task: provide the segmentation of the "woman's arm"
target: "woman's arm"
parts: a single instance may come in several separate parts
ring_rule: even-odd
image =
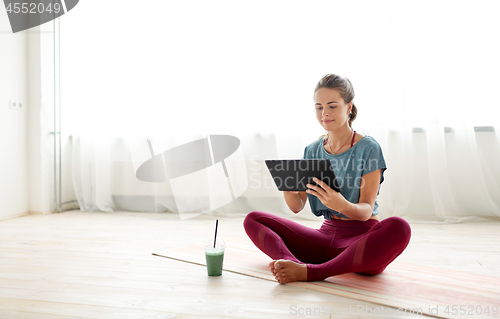
[[[288,191],[284,191],[284,197],[285,201],[290,209],[290,210],[296,214],[301,211],[304,207],[306,203],[307,199],[307,193],[303,191],[296,192]]]
[[[372,216],[373,210],[379,187],[381,175],[381,169],[363,175],[361,178],[359,203],[352,203],[348,201],[344,198],[345,201],[344,206],[341,210],[336,210],[343,214],[351,219],[364,221],[368,220]]]

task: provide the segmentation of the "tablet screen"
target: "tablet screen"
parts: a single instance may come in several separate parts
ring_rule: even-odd
[[[338,192],[340,191],[330,160],[324,159],[300,159],[298,160],[265,160],[267,166],[277,187],[281,191],[305,191],[309,188],[305,186],[308,184],[317,185],[312,181],[313,177],[317,177],[324,182],[330,187]]]

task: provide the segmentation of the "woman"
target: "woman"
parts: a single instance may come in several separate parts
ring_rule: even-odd
[[[322,226],[318,229],[309,228],[295,222],[263,212],[255,211],[248,214],[244,221],[244,229],[256,246],[273,259],[269,266],[278,283],[286,283],[296,281],[318,281],[336,275],[353,272],[365,275],[375,275],[381,273],[408,245],[411,234],[410,225],[401,217],[389,217],[379,222],[377,197],[386,167],[381,148],[371,136],[363,136],[352,129],[352,123],[358,113],[353,101],[354,91],[350,80],[334,74],[328,74],[321,79],[316,86],[314,93],[316,116],[320,124],[327,132],[317,140],[306,147],[304,153],[303,159],[329,159],[339,182],[340,192],[336,192],[320,180],[315,180],[317,187],[308,183],[306,191],[296,192],[284,191],[284,198],[291,211],[298,213],[303,209],[308,198],[313,214],[325,217]]]

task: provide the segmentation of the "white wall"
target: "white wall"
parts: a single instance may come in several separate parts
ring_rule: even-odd
[[[54,42],[53,23],[49,22],[29,30],[27,39],[28,43],[28,56],[27,60],[28,68],[28,101],[29,105],[28,118],[28,138],[29,159],[28,163],[29,179],[29,213],[46,214],[53,210],[54,195],[53,170],[53,136],[49,133],[54,130],[53,126],[54,92]]]
[[[23,215],[29,211],[28,170],[28,136],[27,131],[28,121],[28,75],[27,58],[28,46],[26,30],[13,35],[6,11],[0,9],[0,219]],[[22,109],[18,110],[9,109],[9,98],[22,103]]]
[[[6,11],[0,9],[0,197],[0,220],[32,213],[39,214],[49,214],[53,208],[53,137],[50,133],[53,121],[53,43],[52,23],[48,23],[42,26],[13,34]],[[22,103],[22,109],[18,110],[9,109],[9,98]]]

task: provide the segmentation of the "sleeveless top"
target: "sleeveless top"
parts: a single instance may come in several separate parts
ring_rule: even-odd
[[[366,135],[353,146],[354,136],[351,142],[351,147],[342,153],[338,154],[330,154],[324,149],[325,141],[320,138],[304,148],[304,152],[303,159],[329,159],[331,163],[337,179],[341,194],[349,201],[353,203],[359,203],[361,176],[380,169],[382,170],[377,197],[379,193],[380,186],[384,179],[384,172],[387,168],[380,145],[370,136]],[[321,202],[317,197],[311,194],[307,194],[312,212],[317,216],[324,216],[325,219],[331,220],[331,214],[345,218],[349,217],[325,206]],[[375,200],[372,216],[379,213],[377,200]]]

